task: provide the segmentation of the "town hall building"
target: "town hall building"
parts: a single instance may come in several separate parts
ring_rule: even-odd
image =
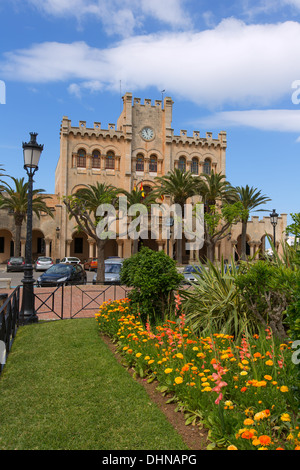
[[[133,98],[132,93],[126,93],[123,97],[123,108],[116,123],[108,125],[108,129],[102,129],[101,122],[94,122],[90,128],[85,121],[79,121],[78,125],[74,125],[67,116],[63,116],[60,131],[60,152],[55,173],[55,192],[47,202],[52,210],[54,218],[42,214],[39,220],[35,215],[33,221],[33,258],[43,255],[50,256],[55,260],[61,259],[65,256],[75,256],[84,261],[97,255],[95,241],[86,234],[77,232],[75,219],[70,219],[63,201],[63,197],[77,193],[79,189],[98,182],[109,184],[129,191],[142,186],[145,193],[150,192],[155,183],[156,177],[165,175],[175,168],[197,175],[212,172],[226,174],[226,158],[227,138],[225,130],[214,137],[210,131],[203,135],[198,131],[194,131],[192,136],[187,135],[187,130],[181,130],[177,136],[172,127],[173,100],[169,97],[153,102],[148,99]],[[253,217],[248,221],[247,236],[248,255],[254,256],[260,250],[264,251],[266,234],[272,238],[273,230],[269,217]],[[13,253],[14,235],[15,231],[13,217],[0,210],[0,263],[5,262]],[[216,260],[225,259],[238,258],[241,250],[241,223],[233,226],[230,235],[217,244],[215,254]],[[128,257],[132,254],[133,241],[129,239],[125,240],[117,237],[106,242],[105,257],[113,256]],[[151,239],[143,240],[143,244],[155,250],[163,250],[173,256],[174,245],[163,238]],[[282,214],[278,220],[276,240],[279,244],[286,226],[286,214]],[[203,256],[205,251],[197,252],[184,250],[183,263],[195,262],[199,255]],[[21,240],[21,255],[25,253],[26,228],[24,224]]]

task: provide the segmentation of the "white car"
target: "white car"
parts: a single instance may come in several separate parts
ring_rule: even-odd
[[[53,265],[53,261],[50,257],[42,256],[40,258],[39,256],[35,263],[35,271],[44,271],[51,267]]]
[[[75,257],[65,257],[59,262],[63,263],[76,264],[81,264],[81,260],[79,258]]]

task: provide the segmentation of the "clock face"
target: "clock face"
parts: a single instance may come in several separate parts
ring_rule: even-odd
[[[143,139],[146,140],[151,140],[154,136],[154,132],[150,127],[147,127],[143,128],[143,129],[141,133]]]

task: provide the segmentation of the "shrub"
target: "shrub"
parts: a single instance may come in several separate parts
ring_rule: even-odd
[[[128,296],[131,302],[132,311],[137,314],[141,313],[141,319],[145,322],[148,316],[150,321],[153,321],[157,318],[163,319],[170,310],[174,300],[173,291],[178,289],[183,277],[176,269],[176,262],[162,251],[156,252],[144,246],[140,252],[125,260],[121,272],[121,283],[129,287],[133,287]]]
[[[283,264],[276,264],[266,261],[258,261],[249,266],[247,272],[237,277],[236,284],[249,310],[261,325],[270,325],[274,334],[283,341],[287,336],[286,330],[284,324],[286,317],[285,312],[289,305],[293,302],[295,294],[294,287],[299,277],[299,271],[287,267]]]
[[[231,268],[226,270],[226,267],[222,260],[221,266],[215,266],[209,261],[206,266],[202,265],[202,269],[200,273],[195,274],[196,281],[190,289],[180,292],[181,296],[183,300],[182,305],[183,310],[186,314],[188,324],[195,333],[205,335],[215,331],[226,334],[233,334],[236,338],[240,336],[247,326],[250,331],[254,329],[253,318],[246,315],[245,303],[242,299],[238,291],[235,281],[238,272],[233,262]]]

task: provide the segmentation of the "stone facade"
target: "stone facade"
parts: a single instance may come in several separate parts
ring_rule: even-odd
[[[82,260],[96,256],[95,242],[86,235],[77,233],[74,220],[69,220],[63,201],[64,196],[76,193],[78,189],[97,182],[110,184],[128,191],[142,184],[145,192],[150,191],[156,176],[161,176],[176,168],[191,171],[194,175],[212,171],[226,173],[226,151],[227,143],[226,132],[220,132],[217,138],[213,138],[212,133],[207,131],[203,137],[198,131],[194,131],[192,136],[188,136],[186,130],[181,130],[179,135],[175,135],[172,126],[172,114],[173,102],[170,97],[165,97],[164,101],[157,100],[153,103],[146,98],[143,103],[139,98],[133,98],[131,93],[126,93],[123,98],[123,109],[116,124],[109,124],[107,129],[101,129],[101,122],[94,122],[93,127],[87,127],[86,121],[79,121],[79,126],[73,126],[67,115],[62,118],[60,133],[60,154],[55,173],[55,193],[48,202],[53,211],[54,219],[42,215],[40,219],[34,218],[33,243],[33,257],[43,254],[51,256],[54,260],[71,255],[77,256]],[[13,217],[3,213],[0,219],[0,256],[0,262],[4,262],[12,251],[12,243],[14,236]],[[261,245],[265,233],[273,234],[273,230],[267,217],[260,221],[254,216],[248,224],[249,249],[253,251]],[[239,223],[233,228],[230,239],[225,239],[216,249],[217,259],[221,255],[230,260],[232,253],[239,249],[239,236],[241,228]],[[132,240],[109,240],[106,245],[106,257],[111,256],[129,257],[132,251]],[[172,252],[172,242],[168,248],[165,240],[159,239],[142,242],[152,248]],[[277,229],[279,239],[286,223],[286,216],[282,214]],[[195,260],[198,253],[184,253],[184,262]],[[24,253],[26,226],[22,230],[21,252]]]

